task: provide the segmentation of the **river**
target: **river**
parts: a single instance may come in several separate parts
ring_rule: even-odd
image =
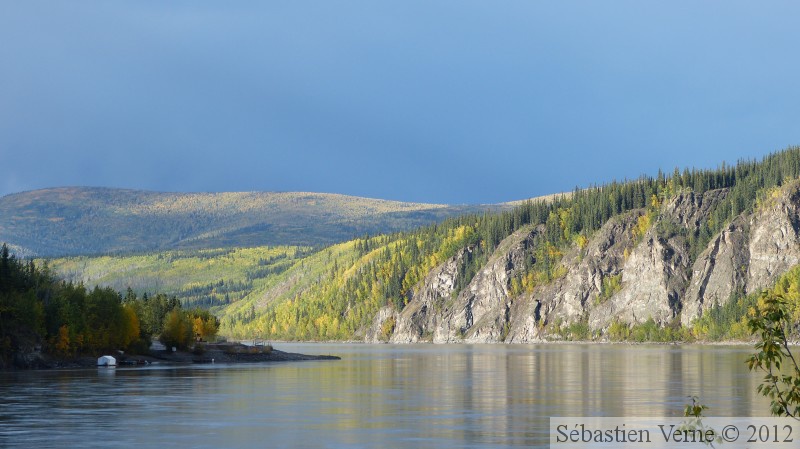
[[[547,447],[549,416],[679,416],[692,395],[699,396],[713,416],[768,416],[768,401],[754,393],[761,375],[748,372],[744,362],[751,347],[556,344],[552,345],[432,345],[276,344],[284,351],[342,356],[342,361],[291,362],[250,365],[208,365],[0,373],[0,447],[19,448],[135,447],[156,448],[436,448]]]

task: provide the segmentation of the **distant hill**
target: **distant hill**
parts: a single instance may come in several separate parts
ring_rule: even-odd
[[[206,307],[220,318],[222,334],[232,338],[279,340],[344,340],[452,343],[532,343],[550,340],[673,341],[751,339],[746,323],[749,310],[759,302],[759,293],[769,288],[783,296],[793,317],[800,316],[800,147],[793,147],[756,161],[745,160],[715,169],[678,171],[585,189],[525,203],[503,213],[460,216],[407,232],[360,237],[319,250],[294,246],[165,251],[125,256],[69,257],[49,260],[52,271],[67,280],[143,294],[158,292],[176,296],[184,305]]]
[[[15,252],[25,255],[54,256],[93,254],[127,253],[160,250],[281,245],[320,246],[348,240],[356,236],[407,230],[466,213],[506,209],[507,205],[463,206],[399,202],[332,194],[293,192],[169,193],[108,188],[62,187],[12,194],[0,198],[0,242],[7,242]]]
[[[158,292],[176,296],[184,305],[206,307],[221,319],[221,334],[233,338],[279,340],[339,340],[454,343],[531,343],[551,340],[672,341],[751,339],[746,318],[766,288],[783,296],[793,317],[800,317],[800,147],[793,147],[756,161],[745,160],[715,169],[681,171],[585,189],[523,204],[503,213],[465,215],[405,232],[361,237],[319,250],[294,246],[161,251],[126,256],[70,257],[49,260],[50,267],[57,276],[89,286],[97,284],[140,295]]]

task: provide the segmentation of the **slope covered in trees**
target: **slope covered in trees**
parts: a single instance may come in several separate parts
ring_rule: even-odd
[[[152,336],[160,335],[163,341],[171,345],[185,347],[198,335],[210,337],[216,333],[219,321],[206,310],[184,310],[177,299],[162,294],[139,297],[129,289],[124,296],[108,287],[88,289],[82,285],[61,281],[45,266],[41,269],[32,261],[21,261],[11,254],[4,244],[0,250],[0,367],[15,365],[26,366],[28,361],[23,358],[39,351],[61,357],[70,357],[83,354],[97,355],[102,352],[119,349],[142,353],[148,350]]]
[[[243,290],[229,304],[213,309],[221,316],[222,332],[234,337],[257,337],[281,339],[342,339],[361,338],[381,310],[403,311],[435,268],[450,260],[458,260],[450,295],[453,300],[492,259],[493,255],[508,250],[502,246],[512,234],[523,232],[532,236],[523,252],[524,256],[502,288],[508,291],[511,299],[526,295],[536,301],[536,292],[564,277],[568,271],[564,258],[569,254],[572,261],[610,220],[620,217],[633,217],[634,222],[629,234],[632,244],[637,245],[648,235],[664,241],[677,238],[686,246],[687,257],[682,266],[691,267],[713,238],[741,214],[753,212],[777,189],[800,177],[800,148],[791,148],[756,161],[745,161],[708,170],[686,170],[577,190],[568,195],[545,201],[528,201],[510,210],[499,213],[466,214],[411,231],[364,237],[328,247],[309,255],[286,257],[276,272],[264,270],[256,283]],[[664,215],[665,206],[688,192],[701,198],[705,192],[723,192],[692,227],[680,226]],[[585,322],[543,324],[551,327],[551,334],[568,338],[592,336]],[[603,303],[620,291],[622,278],[618,275],[603,276],[596,302]],[[623,326],[618,322],[614,335],[656,335],[654,329]],[[669,338],[684,338],[691,333],[675,331]],[[88,265],[111,266],[111,262],[101,263],[89,258]],[[435,304],[444,310],[452,306],[452,300]],[[696,331],[697,336],[710,335],[714,332]],[[383,323],[391,334],[392,320]]]
[[[753,209],[768,190],[800,177],[800,149],[792,148],[766,157],[763,161],[743,161],[733,166],[724,165],[714,170],[686,170],[625,182],[578,190],[570,197],[548,202],[528,202],[510,211],[497,214],[468,215],[447,220],[440,224],[409,232],[350,241],[355,252],[334,265],[307,290],[281,302],[262,303],[251,316],[226,312],[222,321],[225,330],[238,337],[254,333],[269,338],[325,339],[350,338],[365,327],[380,308],[389,305],[400,312],[412,297],[414,288],[433,268],[466,247],[453,297],[467,285],[505,238],[525,226],[541,229],[528,252],[524,269],[508,282],[513,295],[529,292],[564,275],[566,271],[560,260],[570,249],[583,246],[596,231],[611,218],[633,210],[644,210],[632,232],[640,238],[656,223],[661,205],[679,193],[689,190],[699,194],[715,189],[728,189],[728,193],[694,232],[659,229],[662,233],[681,232],[688,243],[691,257],[696,258],[714,235],[739,214]],[[614,278],[608,278],[605,286],[612,294]],[[242,304],[237,304],[230,311],[242,310]],[[668,228],[664,221],[659,221],[661,227]]]
[[[50,267],[67,281],[87,285],[101,285],[120,291],[131,289],[138,294],[158,292],[178,298],[185,306],[217,309],[240,300],[254,290],[263,288],[265,281],[289,269],[295,262],[311,253],[311,248],[283,246],[274,247],[236,248],[205,250],[181,250],[125,256],[71,257],[50,260]]]

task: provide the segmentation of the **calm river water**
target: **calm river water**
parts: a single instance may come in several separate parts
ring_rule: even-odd
[[[744,360],[752,349],[745,347],[586,345],[421,345],[276,344],[277,349],[312,354],[341,355],[342,361],[294,362],[252,365],[215,365],[0,373],[0,447],[40,448],[117,447],[170,448],[430,448],[547,447],[549,416],[680,416],[689,395],[697,395],[710,407],[707,416],[768,416],[768,403],[754,392],[761,376],[747,372]]]

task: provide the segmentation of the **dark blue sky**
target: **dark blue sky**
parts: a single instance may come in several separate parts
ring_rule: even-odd
[[[525,198],[681,166],[712,167],[744,157],[758,157],[800,142],[800,7],[797,2],[678,1],[674,2],[413,1],[199,1],[73,2],[0,0],[0,194],[59,185],[90,185],[180,191],[305,190],[425,202],[486,203]]]

